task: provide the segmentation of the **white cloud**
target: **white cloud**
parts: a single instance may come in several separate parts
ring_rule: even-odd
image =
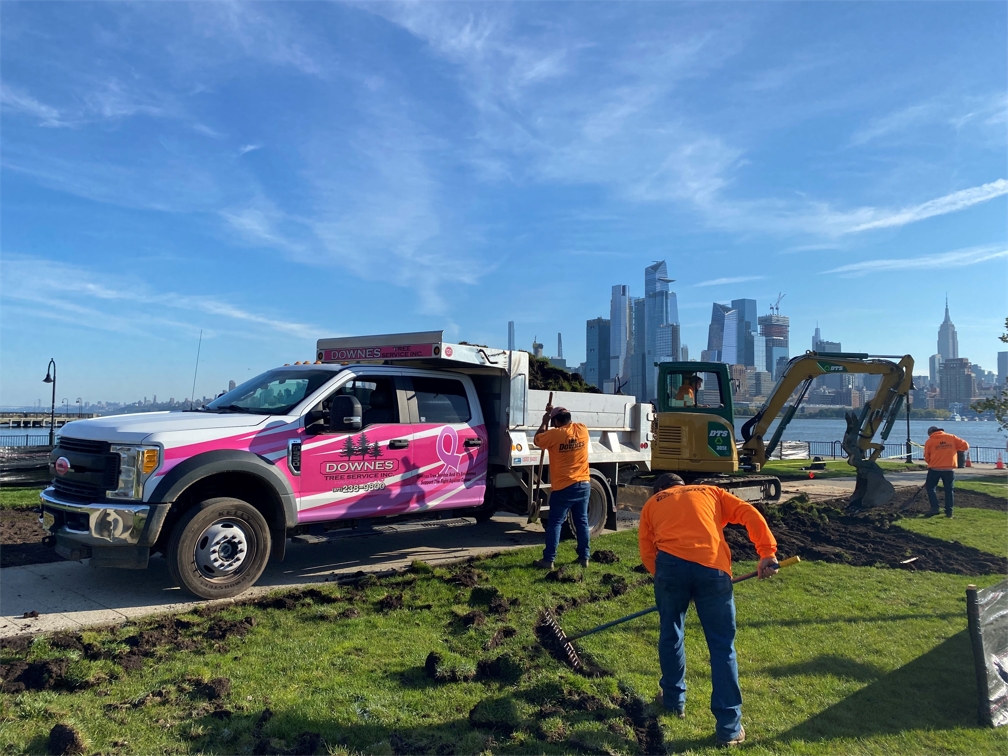
[[[846,233],[855,233],[882,228],[901,226],[929,218],[959,211],[1004,195],[1008,194],[1008,180],[999,179],[980,186],[962,190],[913,206],[896,211],[885,211],[879,212],[869,208],[864,211],[879,216],[854,225]]]
[[[946,271],[1008,257],[1008,251],[995,246],[988,246],[963,249],[949,252],[906,258],[880,259],[863,261],[823,271],[823,274],[840,274],[846,277],[854,277],[875,273],[892,271],[927,270],[937,269]]]
[[[241,156],[253,151],[257,150],[262,149],[263,145],[261,144],[247,144],[240,147],[238,151],[238,155]]]
[[[62,122],[60,112],[55,108],[42,103],[24,92],[4,84],[0,84],[0,104],[14,111],[41,119],[40,126],[60,126],[67,125]]]
[[[726,277],[709,280],[694,284],[694,287],[707,287],[742,283],[767,279],[767,276],[741,276],[739,277]]]
[[[850,139],[851,146],[860,146],[872,141],[896,132],[901,132],[933,118],[938,108],[937,104],[932,102],[914,105],[873,120],[869,125],[855,132]]]

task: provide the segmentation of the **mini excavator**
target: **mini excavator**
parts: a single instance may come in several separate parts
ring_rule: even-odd
[[[784,432],[817,377],[834,374],[864,374],[881,376],[875,395],[860,408],[846,413],[847,428],[841,443],[849,464],[856,469],[856,487],[849,504],[853,510],[883,505],[892,499],[895,491],[877,462],[912,385],[913,358],[906,354],[896,362],[869,354],[809,352],[788,361],[760,410],[741,427],[742,445],[739,449],[735,439],[733,394],[740,388],[733,385],[728,364],[717,362],[663,362],[658,365],[658,413],[655,420],[651,467],[653,472],[676,472],[689,483],[719,486],[750,500],[779,500],[781,487],[779,478],[759,473],[778,445]],[[782,410],[783,414],[768,441],[766,435]],[[874,441],[877,433],[882,442]]]

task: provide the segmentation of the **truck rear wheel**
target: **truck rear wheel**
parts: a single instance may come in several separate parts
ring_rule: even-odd
[[[188,593],[203,599],[226,598],[238,595],[253,585],[264,571],[270,553],[271,539],[268,525],[261,513],[249,504],[238,499],[223,497],[206,500],[185,512],[173,530],[166,554],[170,573],[175,582]]]

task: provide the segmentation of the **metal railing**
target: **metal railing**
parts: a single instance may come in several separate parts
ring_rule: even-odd
[[[49,446],[49,432],[41,434],[26,434],[22,435],[18,434],[4,435],[0,435],[0,447]]]
[[[810,459],[814,457],[837,459],[844,459],[848,456],[842,447],[841,441],[792,441],[782,442],[774,452],[771,459]],[[999,453],[1008,465],[1008,452],[997,447],[979,446],[971,446],[968,454],[972,464],[996,464]],[[905,442],[885,443],[881,459],[905,461],[907,454]],[[915,443],[911,448],[911,460],[923,461],[923,448]]]

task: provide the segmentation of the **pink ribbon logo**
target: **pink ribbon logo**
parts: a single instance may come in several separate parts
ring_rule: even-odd
[[[438,457],[445,467],[457,472],[459,470],[463,456],[458,454],[459,448],[459,441],[457,432],[452,426],[444,426],[440,432],[437,441],[437,453]]]

